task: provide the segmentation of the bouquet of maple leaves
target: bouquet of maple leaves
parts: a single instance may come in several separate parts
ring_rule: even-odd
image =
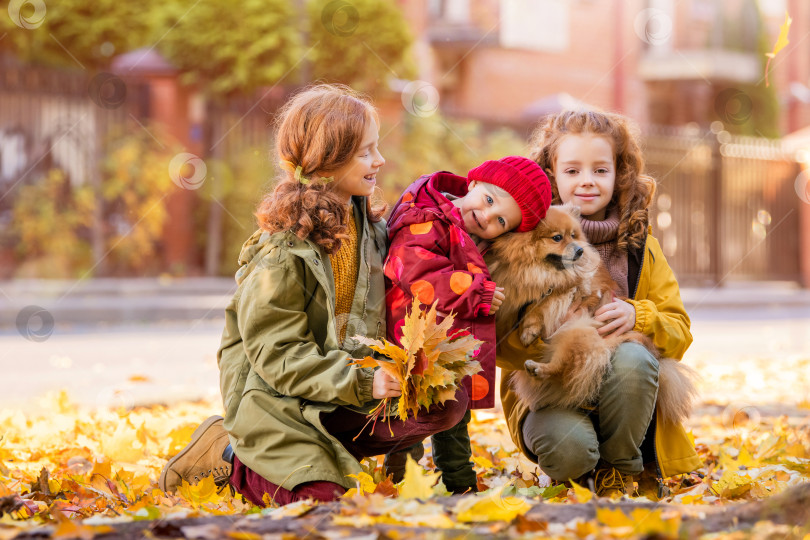
[[[453,400],[461,380],[482,370],[479,361],[470,359],[483,342],[474,338],[469,331],[460,330],[448,335],[456,316],[451,312],[438,324],[436,302],[426,311],[421,310],[419,300],[415,299],[405,319],[402,331],[401,347],[386,340],[379,341],[362,336],[354,336],[356,340],[390,359],[376,359],[369,356],[351,363],[359,367],[379,367],[400,383],[401,393],[398,404],[397,415],[403,422],[411,412],[415,418],[421,406],[427,408],[434,404],[442,404],[449,399]],[[385,398],[369,415],[375,426],[380,415],[388,416],[389,398]]]

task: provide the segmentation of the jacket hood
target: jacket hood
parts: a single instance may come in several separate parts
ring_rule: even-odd
[[[422,223],[440,218],[465,229],[458,208],[442,193],[448,193],[456,197],[464,197],[467,193],[467,179],[445,171],[441,171],[421,177],[410,185],[393,207],[388,223],[389,237],[393,237],[401,228],[417,223]]]
[[[254,232],[243,245],[238,260],[239,268],[235,274],[236,284],[241,284],[260,263],[262,259],[276,246],[283,246],[294,254],[300,256],[305,256],[314,252],[319,252],[320,248],[313,242],[307,239],[303,240],[290,230],[271,233],[260,229]],[[366,223],[366,197],[356,196],[352,198],[355,216],[359,223]],[[378,233],[373,226],[371,232],[377,245],[377,249],[384,254],[386,249],[385,237],[384,233]],[[385,222],[383,221],[381,226],[384,231]]]
[[[236,273],[235,277],[237,284],[241,284],[250,274],[257,265],[260,259],[266,254],[271,243],[271,239],[272,235],[268,232],[260,229],[254,232],[243,245],[238,260],[239,268]]]

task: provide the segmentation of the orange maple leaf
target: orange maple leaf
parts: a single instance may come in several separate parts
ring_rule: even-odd
[[[350,364],[360,367],[379,367],[400,383],[401,395],[398,401],[397,416],[403,421],[408,418],[409,413],[416,417],[420,408],[442,403],[453,398],[463,377],[481,371],[480,363],[470,358],[483,342],[474,338],[469,332],[457,331],[449,335],[456,317],[452,312],[439,321],[435,301],[428,311],[421,310],[419,299],[415,299],[405,318],[402,333],[402,347],[385,340],[380,341],[361,336],[353,336],[356,340],[390,359],[377,359],[369,357],[354,361]],[[377,417],[387,410],[388,402],[387,398],[369,414],[375,422]]]

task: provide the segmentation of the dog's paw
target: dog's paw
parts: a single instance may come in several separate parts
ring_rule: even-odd
[[[533,343],[540,335],[541,331],[541,327],[525,327],[521,333],[520,338],[521,342],[524,347],[527,347]]]
[[[531,360],[525,360],[524,367],[527,373],[533,377],[538,378],[545,378],[547,375],[547,365]]]

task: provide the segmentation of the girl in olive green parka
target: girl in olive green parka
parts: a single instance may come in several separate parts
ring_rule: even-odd
[[[458,423],[468,407],[463,389],[454,400],[419,414],[419,420],[391,421],[392,437],[388,429],[363,430],[367,414],[381,399],[400,395],[399,384],[382,370],[349,366],[352,360],[375,354],[352,337],[359,334],[378,339],[386,337],[385,286],[382,269],[387,238],[382,208],[373,208],[370,199],[376,184],[376,174],[385,162],[378,148],[378,116],[371,103],[344,86],[320,85],[297,94],[282,108],[276,142],[278,157],[284,173],[272,193],[263,200],[256,214],[261,228],[243,245],[236,277],[238,288],[226,311],[226,321],[218,356],[225,417],[210,417],[194,432],[191,443],[168,463],[161,475],[160,488],[171,491],[185,481],[192,483],[210,474],[219,485],[229,484],[254,504],[285,504],[304,498],[333,500],[355,484],[350,476],[361,472],[360,457],[385,454],[405,441],[412,444]]]

